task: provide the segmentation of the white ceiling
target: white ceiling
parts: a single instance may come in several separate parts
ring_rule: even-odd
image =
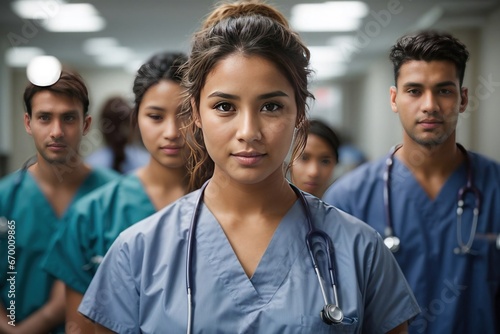
[[[3,43],[12,44],[13,37],[22,37],[16,42],[23,46],[34,46],[42,48],[46,53],[58,57],[63,63],[75,66],[93,68],[97,66],[93,58],[82,51],[82,42],[91,37],[116,37],[121,45],[133,49],[139,59],[144,60],[157,51],[164,50],[189,51],[190,37],[213,5],[213,0],[89,0],[106,20],[107,24],[104,30],[91,33],[51,33],[30,21],[26,21],[16,16],[10,8],[10,0],[0,0],[0,31],[4,38]],[[389,48],[401,34],[417,29],[430,27],[442,29],[450,29],[480,27],[488,12],[500,5],[500,0],[366,0],[371,12],[365,19],[360,31],[351,33],[359,37],[358,51],[354,54],[349,62],[349,75],[359,74],[371,60],[383,54],[387,54]],[[327,44],[334,33],[304,33],[300,34],[309,46],[319,46]],[[292,5],[298,3],[311,3],[323,1],[303,0],[271,0],[267,2],[274,4],[289,18]],[[391,15],[380,18],[375,13],[383,13]],[[68,3],[86,2],[73,0]],[[48,2],[56,0],[44,0]]]

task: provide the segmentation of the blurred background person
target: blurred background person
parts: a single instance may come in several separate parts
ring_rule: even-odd
[[[93,333],[93,324],[77,312],[77,308],[103,257],[117,236],[128,227],[149,216],[177,199],[191,190],[188,185],[188,172],[186,166],[187,150],[184,138],[181,133],[181,123],[178,116],[181,106],[181,88],[180,83],[182,72],[178,68],[188,59],[184,54],[167,52],[155,55],[140,67],[134,82],[135,106],[131,121],[138,126],[145,146],[149,152],[149,161],[147,165],[109,184],[81,199],[68,216],[68,221],[64,229],[58,234],[42,266],[50,273],[66,284],[66,333]]]
[[[92,153],[85,158],[85,162],[94,167],[103,167],[110,168],[121,173],[127,173],[147,164],[150,156],[148,152],[138,144],[134,142],[135,127],[132,126],[131,119],[133,109],[125,99],[119,96],[109,97],[104,104],[100,113],[100,129],[104,139],[105,146]]]
[[[50,241],[61,227],[70,207],[81,197],[120,175],[108,169],[93,169],[83,163],[79,150],[82,139],[89,131],[92,119],[88,112],[89,101],[87,88],[79,74],[63,71],[58,80],[49,86],[39,86],[29,83],[24,92],[25,113],[24,120],[25,131],[32,137],[37,152],[36,159],[29,159],[21,169],[0,180],[0,253],[2,257],[0,264],[0,333],[63,333],[64,309],[64,285],[43,270],[40,264],[48,249]],[[8,324],[9,317],[14,309],[14,326]],[[8,251],[12,261],[8,261],[7,256]]]
[[[295,184],[298,188],[315,196],[321,198],[328,187],[332,183],[334,171],[339,159],[339,148],[340,142],[336,133],[325,123],[319,120],[310,120],[306,146],[301,156],[294,162],[290,171],[291,182]]]

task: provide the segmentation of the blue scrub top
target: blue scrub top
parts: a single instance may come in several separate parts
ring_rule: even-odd
[[[63,224],[63,220],[69,209],[77,200],[87,193],[119,176],[119,174],[105,169],[94,169],[89,174],[78,190],[63,217],[58,217],[33,177],[29,171],[18,171],[0,180],[0,217],[3,221],[0,225],[0,292],[2,305],[6,308],[11,305],[11,300],[15,301],[15,309],[16,323],[21,322],[47,302],[55,278],[45,273],[40,264],[48,248],[50,241]],[[4,225],[7,220],[15,222],[10,224],[11,230],[15,230],[15,246],[12,237],[9,241],[9,226]],[[8,251],[15,259],[15,268],[9,268],[8,263]],[[10,292],[13,286],[6,280],[14,276],[15,284],[15,293]]]
[[[134,171],[139,168],[145,166],[149,161],[151,157],[149,153],[146,149],[139,146],[133,145],[127,145],[125,148],[125,159],[120,166],[123,174],[127,174]],[[85,163],[86,163],[95,168],[99,167],[102,168],[112,168],[113,164],[114,154],[111,148],[106,146],[95,151],[85,158]]]
[[[346,318],[341,325],[327,326],[319,317],[324,302],[305,242],[308,226],[301,202],[297,201],[281,221],[252,278],[247,277],[217,220],[205,205],[201,204],[198,224],[196,229],[192,273],[194,309],[193,318],[193,333],[325,333],[338,332],[359,333],[363,332],[384,333],[416,315],[419,309],[410,289],[391,253],[387,250],[378,234],[370,227],[353,217],[325,204],[311,195],[305,195],[310,206],[314,227],[324,230],[333,240],[337,270],[339,301]],[[84,297],[79,311],[94,321],[119,333],[184,333],[187,327],[186,266],[187,235],[199,190],[185,196],[171,205],[128,229],[121,234],[107,253]],[[325,274],[327,292],[331,300],[332,288]],[[319,262],[325,264],[325,258],[319,254]]]
[[[45,270],[62,281],[74,290],[84,294],[105,254],[115,239],[126,228],[156,212],[154,207],[137,175],[129,174],[100,188],[84,197],[73,207],[72,211],[68,213],[64,228],[60,230],[53,242],[46,258],[42,265]]]
[[[500,333],[500,250],[495,247],[495,238],[500,232],[500,164],[474,153],[469,153],[472,165],[474,183],[481,190],[481,205],[476,237],[472,245],[475,255],[453,253],[458,244],[457,235],[457,202],[459,189],[467,183],[467,173],[465,162],[451,175],[435,199],[431,200],[410,171],[401,161],[395,158],[391,178],[391,209],[394,234],[400,238],[401,246],[395,257],[414,292],[423,313],[410,325],[410,333]],[[385,158],[372,163],[364,165],[335,182],[325,193],[323,200],[363,220],[383,235],[386,224],[383,195],[384,184],[383,175],[386,168]],[[465,244],[470,236],[475,197],[468,195],[462,221],[462,239]]]

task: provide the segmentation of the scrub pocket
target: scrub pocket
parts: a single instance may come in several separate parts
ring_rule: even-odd
[[[359,332],[358,325],[358,318],[347,318],[346,316],[341,324],[335,324],[329,325],[323,322],[318,312],[317,316],[306,315],[302,315],[302,327],[305,333],[315,333],[313,334],[322,333],[355,333]]]

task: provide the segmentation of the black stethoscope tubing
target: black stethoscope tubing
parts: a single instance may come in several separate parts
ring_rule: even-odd
[[[309,230],[306,236],[306,243],[313,267],[318,280],[325,305],[321,311],[320,316],[323,321],[328,324],[338,324],[342,322],[343,318],[343,313],[339,306],[336,284],[337,280],[336,275],[334,259],[334,247],[331,239],[324,231],[314,228],[312,221],[312,215],[308,204],[302,192],[292,184],[290,185],[300,200],[305,212]],[[196,200],[188,234],[186,265],[186,273],[185,271],[188,307],[187,333],[190,334],[192,330],[192,322],[193,314],[191,270],[193,261],[193,248],[196,231],[197,222],[205,189],[209,182],[208,179],[200,189],[198,197]],[[333,291],[334,299],[332,303],[329,302],[318,265],[312,250],[312,240],[317,237],[321,238],[326,245],[329,275]]]
[[[473,169],[470,157],[467,151],[460,143],[455,144],[463,154],[465,158],[467,177],[467,181],[465,185],[459,189],[457,203],[457,237],[458,247],[453,250],[457,254],[463,254],[472,252],[471,246],[475,236],[477,228],[478,217],[480,212],[481,202],[481,193],[475,185],[473,181]],[[391,210],[391,199],[390,194],[391,174],[394,161],[395,152],[403,146],[401,145],[396,145],[391,150],[386,160],[386,168],[384,174],[384,205],[386,221],[386,226],[384,232],[384,244],[394,253],[398,251],[400,247],[400,239],[394,234]],[[475,206],[473,210],[473,221],[468,241],[465,244],[462,239],[462,219],[463,209],[465,202],[464,200],[467,193],[472,193],[475,198]]]

